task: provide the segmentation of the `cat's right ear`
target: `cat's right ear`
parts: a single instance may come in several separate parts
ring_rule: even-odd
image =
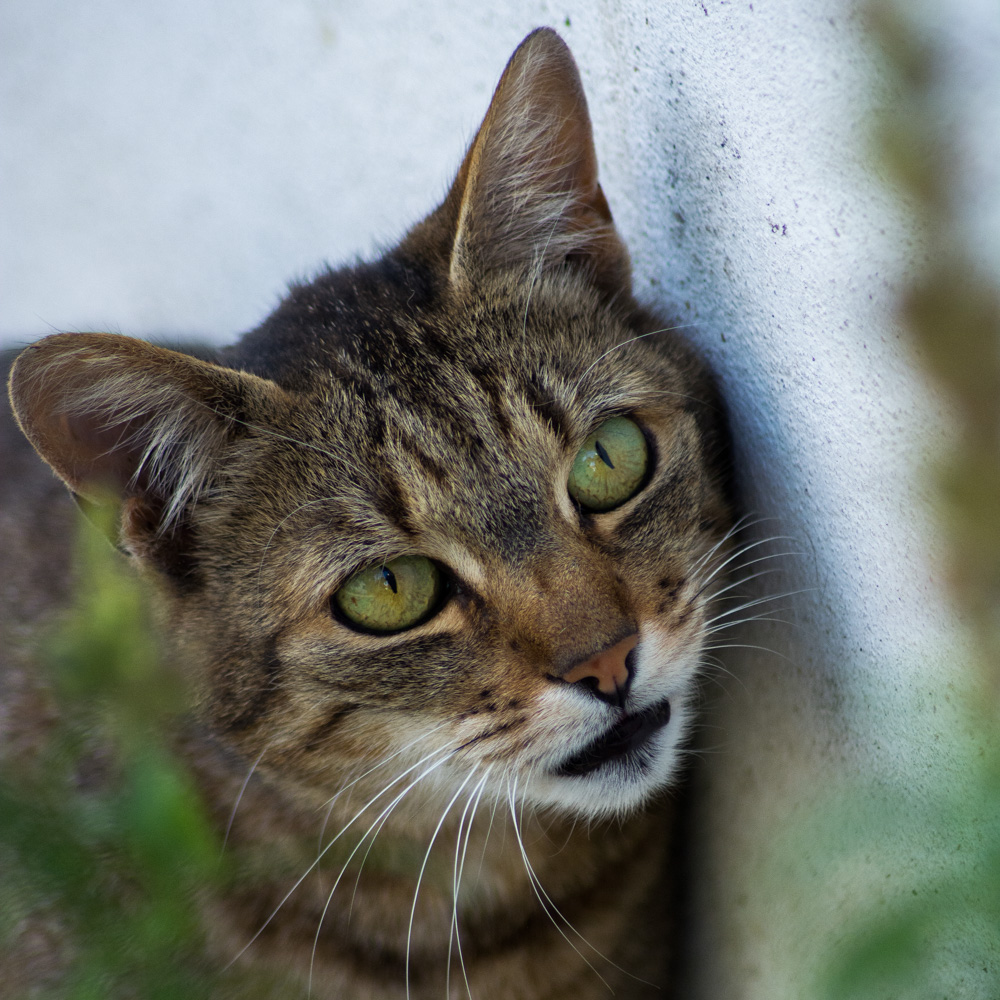
[[[124,501],[141,514],[142,530],[162,535],[174,525],[188,503],[198,498],[208,486],[227,444],[250,423],[274,407],[283,392],[273,383],[138,340],[113,334],[58,334],[46,338],[21,353],[10,372],[10,397],[17,420],[34,448],[85,505]]]
[[[406,243],[426,256],[439,258],[453,287],[474,284],[489,273],[512,270],[526,278],[539,271],[568,267],[583,272],[607,298],[631,293],[631,270],[628,252],[616,230],[600,183],[590,120],[580,75],[569,49],[555,31],[542,28],[530,33],[515,51],[503,73],[485,117],[444,203],[411,233]]]

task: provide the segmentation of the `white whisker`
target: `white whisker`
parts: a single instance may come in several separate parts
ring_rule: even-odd
[[[446,967],[446,997],[450,997],[450,988],[452,945],[453,939],[457,945],[458,956],[468,996],[472,996],[462,949],[460,931],[458,923],[458,903],[460,887],[468,848],[471,838],[472,826],[479,803],[489,777],[491,766],[471,793],[461,816],[456,841],[453,875],[453,906]],[[470,805],[473,809],[465,831],[464,847],[462,843],[462,835]]]
[[[334,807],[340,796],[359,782],[373,773],[420,742],[428,738],[447,724],[447,719],[426,732],[422,733],[411,741],[370,767],[357,777],[340,787],[337,791],[327,802],[328,806],[320,832],[318,851],[321,846],[327,823]]]
[[[442,754],[446,756],[453,751],[438,749],[429,754],[397,776],[362,807],[355,814],[328,843],[289,890],[246,945],[233,957],[226,967],[230,968],[247,950],[257,939],[275,917],[282,907],[308,876],[319,864],[323,857],[358,818],[395,784],[435,755]]]
[[[606,357],[624,347],[643,339],[660,334],[688,328],[695,324],[687,324],[661,328],[629,338],[617,344],[603,353],[582,373],[577,382],[577,389],[582,389],[583,382],[592,370]]]
[[[310,962],[309,983],[310,991],[316,951],[323,924],[334,894],[350,863],[374,829],[375,833],[365,855],[366,859],[382,827],[392,812],[407,794],[429,774],[433,772],[453,755],[455,751],[449,751],[424,771],[389,803],[370,825],[346,859],[331,888],[320,916],[314,939]],[[334,839],[336,840],[354,822],[353,818]],[[358,881],[362,871],[359,868]],[[353,908],[354,896],[350,907]]]
[[[740,577],[709,596],[709,602],[734,587],[747,583],[763,575],[780,573],[783,567],[777,566],[768,568],[745,576]],[[782,558],[800,555],[793,551],[772,552],[741,563],[738,570],[742,571],[760,563]]]
[[[782,613],[789,609],[782,607],[777,607],[765,613],[750,615],[731,621],[727,621],[716,624],[704,631],[703,636],[707,638],[718,633],[726,631],[751,622],[771,622],[785,625],[792,628],[797,627],[795,623],[785,619],[775,617],[775,613]]]
[[[703,626],[707,634],[720,628],[731,627],[732,623],[725,623],[714,628],[715,624],[730,616],[753,607],[810,592],[810,589],[806,589],[749,599],[732,608],[725,609],[706,621]],[[751,619],[745,618],[739,621],[746,621]]]
[[[498,806],[500,802],[500,795],[495,795],[486,834],[483,845],[476,877],[478,886],[481,879],[482,870],[485,860],[485,856],[490,836],[492,832]],[[505,844],[505,838],[501,846],[501,853]]]
[[[268,743],[261,751],[251,766],[241,786],[228,820],[222,844],[220,850],[220,856],[225,851],[238,808],[254,772],[269,745]]]
[[[696,598],[720,572],[735,561],[739,559],[748,552],[763,545],[780,540],[789,541],[793,540],[785,536],[773,536],[768,538],[754,541],[745,545],[731,553],[721,562],[713,568],[695,596]]]
[[[740,648],[749,649],[753,649],[769,653],[784,660],[789,661],[787,656],[771,648],[760,645],[747,643],[731,643],[727,644],[715,644],[705,647],[706,650],[731,649],[736,649]]]
[[[748,529],[753,526],[745,516],[736,521],[695,563],[688,572],[689,577],[693,578],[697,577],[701,570],[720,550],[724,550],[724,546],[735,537],[737,533],[744,529]]]
[[[551,900],[541,885],[527,855],[520,828],[516,806],[516,790],[517,778],[515,774],[513,786],[508,780],[508,795],[512,822],[517,842],[530,884],[543,910],[556,930],[597,977],[611,991],[610,985],[564,931],[547,905],[546,900],[551,904]],[[571,930],[589,947],[594,948],[553,905],[555,911]],[[603,959],[597,949],[593,949]]]
[[[735,673],[727,668],[719,658],[710,655],[707,651],[708,647],[704,647],[701,659],[702,663],[702,674],[715,683],[724,691],[726,690],[720,678],[715,675],[720,673],[736,682],[744,692],[748,690],[744,681]],[[705,671],[705,667],[711,668]]]
[[[410,914],[406,945],[405,966],[405,983],[407,1000],[410,998],[410,983],[409,974],[413,924],[416,910],[421,882],[432,850],[438,834],[446,819],[453,805],[475,773],[475,766],[459,786],[445,808],[433,832],[418,875]]]

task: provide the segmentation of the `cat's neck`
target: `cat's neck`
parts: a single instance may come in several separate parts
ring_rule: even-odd
[[[462,799],[443,815],[412,806],[381,815],[384,807],[359,811],[358,803],[336,802],[326,811],[289,801],[284,793],[255,775],[244,787],[229,763],[204,750],[197,756],[199,777],[214,802],[240,802],[233,815],[216,818],[228,832],[226,850],[240,855],[241,869],[255,873],[247,884],[238,885],[213,907],[209,921],[219,957],[267,966],[313,968],[312,996],[356,996],[359,981],[370,980],[375,996],[394,996],[395,985],[410,980],[410,997],[441,996],[448,966],[452,984],[510,974],[502,956],[517,947],[528,966],[537,961],[536,981],[552,985],[538,996],[565,996],[569,977],[581,976],[574,999],[607,994],[600,977],[581,961],[580,952],[608,979],[622,974],[584,943],[589,940],[619,941],[606,958],[641,976],[644,958],[627,955],[634,942],[634,914],[662,895],[662,841],[668,827],[663,809],[628,820],[588,825],[511,807],[508,801]],[[565,963],[553,963],[552,955],[565,952]],[[635,983],[629,978],[628,996],[635,995]]]

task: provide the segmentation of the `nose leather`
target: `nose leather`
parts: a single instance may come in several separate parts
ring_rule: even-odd
[[[603,700],[608,701],[621,707],[624,703],[632,677],[632,670],[626,662],[629,654],[638,644],[638,634],[634,634],[571,667],[562,677],[565,682],[582,684]]]

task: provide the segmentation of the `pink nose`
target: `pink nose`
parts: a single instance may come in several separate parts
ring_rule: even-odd
[[[633,634],[612,646],[577,664],[561,677],[568,683],[581,683],[603,700],[622,706],[632,679],[632,672],[626,661],[629,654],[638,644],[638,634]]]

